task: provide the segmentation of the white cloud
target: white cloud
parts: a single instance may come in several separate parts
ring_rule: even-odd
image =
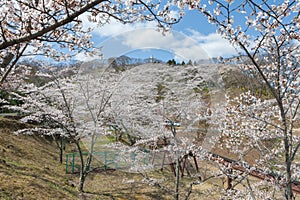
[[[223,56],[223,57],[230,56],[238,54],[237,53],[234,47],[226,40],[216,33],[212,33],[208,35],[204,35],[199,32],[192,29],[188,29],[188,31],[191,35],[192,39],[193,38],[200,43],[201,43],[202,48],[207,52],[210,57],[216,57]]]
[[[114,49],[117,55],[125,54],[125,53],[139,49],[160,49],[172,52],[178,56],[186,59],[187,60],[191,59],[192,60],[207,59],[209,58],[207,54],[203,49],[199,43],[191,38],[181,33],[175,31],[169,32],[164,35],[160,32],[153,28],[145,28],[141,29],[137,29],[130,31],[128,31],[116,37],[107,40],[103,44],[104,55],[106,56],[106,51],[110,51],[107,49]],[[124,52],[119,52],[121,48]]]
[[[173,31],[163,36],[161,32],[159,32],[154,29],[145,28],[143,29],[137,29],[130,31],[125,32],[122,36],[122,44],[129,47],[133,49],[152,48],[168,50],[187,60],[191,59],[192,60],[208,59],[209,58],[221,56],[225,57],[229,56],[236,55],[236,50],[230,45],[231,44],[216,33],[212,33],[208,35],[204,35],[196,31],[191,32],[189,29],[190,36],[185,35],[179,32]]]
[[[101,27],[95,28],[93,32],[94,33],[100,36],[105,36],[105,37],[109,36],[113,36],[124,33],[125,32],[132,31],[137,29],[144,28],[155,27],[156,24],[154,22],[142,23],[140,22],[132,24],[123,24],[114,20],[112,22]]]
[[[82,52],[80,53],[79,53],[75,56],[75,60],[83,61],[85,62],[92,61],[92,60],[101,58],[101,56],[97,55],[90,55],[86,53]]]
[[[100,26],[95,23],[88,20],[88,14],[84,14],[80,16],[80,18],[83,22],[83,27],[86,31],[88,27],[93,29],[92,34],[95,35],[102,37],[108,37],[115,36],[121,34],[125,32],[132,31],[136,29],[154,27],[157,25],[155,22],[146,22],[148,23],[138,22],[130,24],[124,24],[117,20],[113,18],[111,18],[109,22],[105,24]]]
[[[84,28],[90,27],[94,28],[92,34],[101,38],[108,38],[99,45],[103,47],[103,54],[105,58],[123,55],[138,49],[146,49],[150,48],[155,49],[161,49],[172,52],[179,57],[185,58],[187,60],[195,60],[206,59],[214,57],[223,56],[223,57],[235,55],[236,53],[235,49],[225,40],[221,38],[218,34],[212,33],[208,35],[204,35],[197,31],[192,29],[187,29],[188,36],[180,32],[173,31],[165,34],[165,36],[160,32],[157,31],[156,24],[155,22],[144,23],[140,22],[132,24],[123,24],[112,19],[111,22],[102,26],[97,27],[94,23],[88,21],[86,15],[81,17],[83,21]],[[84,57],[80,58],[84,60]]]

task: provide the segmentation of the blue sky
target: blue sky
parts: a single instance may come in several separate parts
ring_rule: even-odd
[[[215,33],[215,26],[211,24],[209,24],[205,17],[199,11],[193,10],[188,10],[185,15],[181,21],[173,26],[173,29],[179,31],[181,30],[192,29],[196,31],[200,32],[205,35],[207,35],[211,33]]]
[[[143,58],[148,58],[151,56],[166,61],[173,58],[178,61],[196,60],[207,59],[220,56],[228,57],[236,54],[235,49],[226,41],[216,34],[215,26],[208,23],[205,17],[198,12],[189,10],[180,22],[172,26],[172,31],[164,36],[162,33],[157,31],[156,24],[155,22],[128,24],[125,25],[113,20],[108,24],[101,27],[98,27],[87,20],[86,16],[81,17],[84,23],[84,28],[90,27],[94,28],[92,33],[93,37],[93,41],[96,47],[102,47],[102,51],[104,58],[114,57],[124,55],[128,55],[132,57]],[[75,59],[82,60],[86,60],[93,59],[82,54],[78,54]]]

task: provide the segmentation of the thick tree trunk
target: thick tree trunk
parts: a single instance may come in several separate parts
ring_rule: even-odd
[[[291,172],[291,163],[292,162],[288,161],[286,163],[286,171],[287,175],[286,180],[286,188],[285,195],[287,200],[294,200],[294,198],[292,190]]]
[[[84,169],[83,171],[81,168],[80,172],[80,176],[79,180],[78,189],[79,192],[83,192],[84,184],[86,175],[85,177]],[[83,168],[84,168],[84,166],[80,167]]]
[[[288,200],[293,200],[295,199],[293,194],[292,187],[291,172],[292,174],[291,169],[291,164],[292,164],[290,160],[290,156],[288,152],[289,152],[289,146],[287,146],[288,142],[285,142],[286,156],[286,181],[285,198]]]
[[[81,148],[79,143],[77,140],[76,144],[80,158],[81,165],[80,168],[80,176],[78,186],[78,190],[79,192],[83,192],[84,184],[86,176],[85,169],[83,156]]]
[[[291,137],[288,132],[288,128],[285,110],[284,111],[284,106],[281,100],[278,103],[278,104],[280,111],[284,129],[284,141],[285,155],[286,173],[286,181],[285,198],[288,200],[294,200],[294,197],[292,189],[292,184],[291,175],[292,177],[291,167],[292,163],[291,158],[292,154],[291,153],[291,144],[290,137]]]

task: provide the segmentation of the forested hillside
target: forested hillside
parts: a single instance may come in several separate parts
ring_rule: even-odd
[[[168,160],[162,171],[155,169],[151,172],[141,170],[137,173],[130,173],[126,170],[119,170],[113,169],[106,171],[103,166],[100,170],[91,173],[86,177],[84,193],[79,193],[76,188],[79,183],[78,174],[67,174],[65,168],[65,156],[63,156],[63,163],[59,164],[59,143],[51,136],[42,136],[38,131],[34,131],[29,135],[15,135],[14,132],[22,129],[29,130],[39,127],[43,130],[54,128],[44,117],[42,121],[33,121],[37,118],[32,118],[26,123],[15,120],[23,116],[10,113],[0,118],[1,131],[0,146],[0,175],[1,179],[0,186],[0,197],[4,199],[129,199],[172,199],[174,183],[172,168]],[[216,65],[208,66],[204,65],[196,66],[174,66],[150,63],[128,68],[122,71],[116,70],[117,74],[125,73],[118,86],[117,96],[113,96],[112,100],[118,100],[119,95],[130,103],[124,108],[116,107],[122,115],[116,116],[110,115],[116,110],[110,109],[109,117],[114,117],[114,127],[117,123],[131,129],[126,131],[120,129],[119,134],[116,130],[105,136],[112,140],[115,136],[122,143],[133,149],[137,143],[138,147],[149,148],[146,143],[156,144],[152,142],[157,139],[157,145],[162,145],[160,138],[149,138],[145,133],[149,134],[153,130],[159,131],[159,129],[152,129],[149,122],[145,123],[152,114],[146,112],[145,107],[140,106],[136,113],[125,111],[131,106],[143,105],[144,100],[148,103],[153,101],[153,105],[161,101],[184,102],[192,94],[196,94],[200,102],[193,102],[188,99],[187,104],[180,104],[178,108],[183,109],[182,105],[187,106],[187,110],[183,110],[185,114],[191,111],[190,117],[196,109],[203,110],[202,106],[205,105],[204,110],[210,109],[212,110],[224,100],[226,95],[232,99],[249,90],[254,95],[261,99],[272,100],[269,91],[259,79],[254,79],[241,71],[236,66]],[[222,171],[222,166],[210,161],[203,161],[201,156],[197,156],[197,164],[200,172],[196,174],[196,167],[192,156],[188,162],[184,177],[180,183],[180,196],[187,196],[191,199],[205,199],[207,194],[211,193],[208,199],[217,199],[224,193],[224,189],[229,187],[224,175],[216,175],[220,167]],[[210,116],[197,121],[196,125],[186,125],[183,119],[178,130],[177,139],[189,135],[188,145],[210,146],[211,142],[210,130],[208,121]],[[236,152],[232,152],[226,145],[227,136],[222,135],[219,141],[215,141],[216,145],[209,148],[211,152],[236,160],[240,159],[240,155]],[[262,152],[250,149],[243,155],[242,159],[250,164],[255,165]],[[71,135],[66,144],[66,149],[63,153],[77,152],[76,146]],[[145,121],[137,120],[134,127],[130,124],[142,110]],[[68,77],[73,75],[69,70],[63,70],[63,75]],[[248,180],[255,184],[259,180],[249,176]],[[273,140],[263,141],[270,148]],[[191,80],[196,80],[194,85],[184,85]],[[177,83],[175,89],[180,89],[177,97],[173,83]],[[191,137],[195,127],[197,127],[197,134]],[[81,144],[84,152],[89,142],[82,146],[83,138]],[[129,135],[130,131],[136,131],[137,135]],[[169,96],[176,97],[176,100],[168,100]],[[47,84],[48,80],[44,79],[41,85]],[[134,104],[130,104],[132,95],[134,98]],[[188,107],[193,103],[197,103],[195,107]],[[98,162],[96,156],[91,163]],[[195,181],[195,177],[199,178],[200,182]],[[128,97],[126,91],[132,92]],[[247,145],[239,144],[245,149]],[[177,77],[178,71],[182,76]],[[110,86],[114,82],[107,82]],[[131,90],[133,86],[140,86]],[[192,88],[184,93],[188,87]],[[181,163],[182,169],[186,168]],[[79,79],[75,79],[77,85]],[[105,89],[109,88],[104,84]],[[37,80],[31,76],[32,80]],[[149,77],[152,81],[150,85]],[[137,123],[141,123],[139,128]],[[213,174],[212,178],[208,174]],[[171,108],[169,112],[173,112]]]

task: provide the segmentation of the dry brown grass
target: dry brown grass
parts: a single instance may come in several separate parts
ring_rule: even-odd
[[[174,177],[168,167],[162,172],[158,171],[150,173],[150,176],[159,179],[164,178],[163,186],[171,191],[169,192],[162,190],[155,186],[146,185],[142,180],[144,176],[134,173],[128,173],[121,171],[104,171],[97,173],[92,173],[88,175],[85,186],[85,193],[80,194],[69,184],[72,182],[76,185],[78,181],[78,175],[66,174],[64,164],[59,164],[58,153],[54,143],[43,137],[36,136],[14,135],[11,131],[27,126],[16,121],[0,118],[0,199],[21,199],[63,199],[67,200],[82,199],[88,199],[92,200],[97,199],[101,200],[112,199],[124,200],[131,199],[141,200],[164,199],[173,199]],[[206,194],[211,193],[211,189],[215,183],[214,181],[207,185],[195,186],[196,190],[194,189],[190,199],[213,199],[212,196],[206,198]],[[181,197],[185,197],[191,178],[186,177],[181,180]],[[134,179],[134,183],[127,183]]]
[[[167,166],[162,172],[160,170],[147,174],[151,177],[164,180],[161,185],[168,190],[163,190],[155,186],[151,186],[147,185],[142,181],[143,177],[141,174],[118,171],[104,171],[89,174],[84,187],[85,193],[80,194],[69,184],[72,182],[76,185],[78,181],[78,175],[66,174],[64,164],[59,164],[58,151],[55,146],[54,142],[38,136],[16,136],[12,134],[12,130],[26,126],[15,121],[0,118],[0,199],[14,199],[54,199],[77,200],[75,199],[100,200],[125,200],[129,199],[136,200],[150,200],[173,199],[174,177]],[[220,199],[221,192],[225,190],[223,185],[225,176],[220,178],[213,178],[203,184],[194,186],[189,200],[206,199]],[[200,171],[203,177],[209,177],[210,173],[219,170],[211,163],[203,162],[199,162]],[[190,182],[196,179],[185,176],[180,181],[180,199],[183,199],[187,193]],[[227,154],[223,150],[222,154]],[[253,179],[250,181],[257,181]],[[135,181],[130,183],[133,179]]]
[[[18,136],[12,134],[12,130],[22,127],[24,128],[25,125],[12,120],[0,119],[0,199],[74,199],[77,195],[75,189],[67,185],[69,177],[64,174],[64,166],[59,164],[57,151],[54,145],[44,138],[36,136],[26,136],[22,135]]]

